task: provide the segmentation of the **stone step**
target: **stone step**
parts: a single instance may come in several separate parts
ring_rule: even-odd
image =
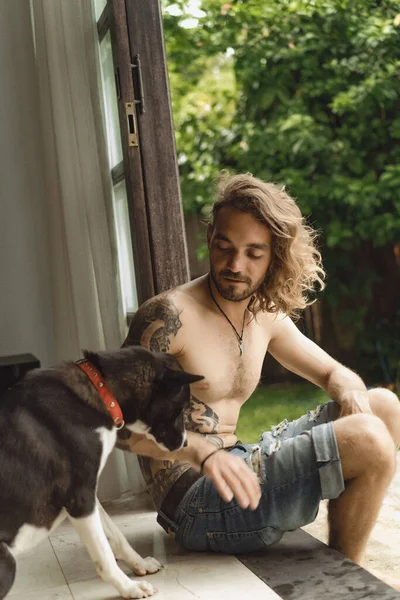
[[[361,567],[302,530],[286,533],[280,542],[262,551],[236,556],[239,560],[273,590],[284,600],[359,600],[368,598],[378,600],[400,600],[400,593]]]

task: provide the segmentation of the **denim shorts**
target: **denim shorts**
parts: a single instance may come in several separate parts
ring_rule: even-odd
[[[173,522],[168,519],[177,542],[185,548],[194,551],[214,551],[232,554],[259,550],[280,540],[285,532],[294,530],[311,522],[316,518],[321,498],[335,499],[344,491],[342,468],[332,421],[339,417],[339,406],[330,401],[292,422],[285,420],[268,431],[263,431],[258,444],[236,444],[229,452],[243,458],[259,475],[262,494],[257,510],[242,509],[235,499],[227,503],[219,495],[212,481],[206,477],[202,477],[191,486],[178,507]]]

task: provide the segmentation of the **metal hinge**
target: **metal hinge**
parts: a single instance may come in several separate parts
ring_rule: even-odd
[[[134,101],[139,107],[141,113],[145,113],[145,102],[143,90],[143,82],[141,64],[140,55],[138,54],[134,57],[134,61],[135,62],[131,63],[131,67],[132,71],[136,69],[137,75],[137,83],[138,99]]]

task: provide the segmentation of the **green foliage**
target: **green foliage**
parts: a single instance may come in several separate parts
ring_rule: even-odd
[[[262,429],[267,431],[284,419],[291,421],[298,418],[310,410],[327,401],[329,397],[319,388],[309,383],[305,384],[287,385],[278,387],[272,386],[259,386],[248,401],[244,404],[241,410],[236,433],[239,439],[244,443],[255,443],[259,440]]]
[[[221,169],[226,168],[234,172],[250,172],[263,179],[285,184],[313,225],[323,233],[322,248],[329,279],[326,295],[331,304],[344,304],[342,300],[360,298],[360,285],[364,306],[381,274],[366,262],[349,261],[348,257],[366,245],[378,248],[400,240],[400,4],[398,0],[232,0],[198,0],[164,0],[166,45],[170,72],[177,145],[185,212],[204,212],[211,201],[212,184]],[[365,316],[362,312],[352,316],[353,322],[361,331]]]

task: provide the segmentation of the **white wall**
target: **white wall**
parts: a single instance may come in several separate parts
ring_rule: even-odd
[[[0,0],[0,356],[29,352],[38,357],[43,366],[52,364],[53,344],[52,309],[49,258],[49,250],[44,195],[43,154],[39,114],[39,103],[31,19],[29,2],[25,0]]]

